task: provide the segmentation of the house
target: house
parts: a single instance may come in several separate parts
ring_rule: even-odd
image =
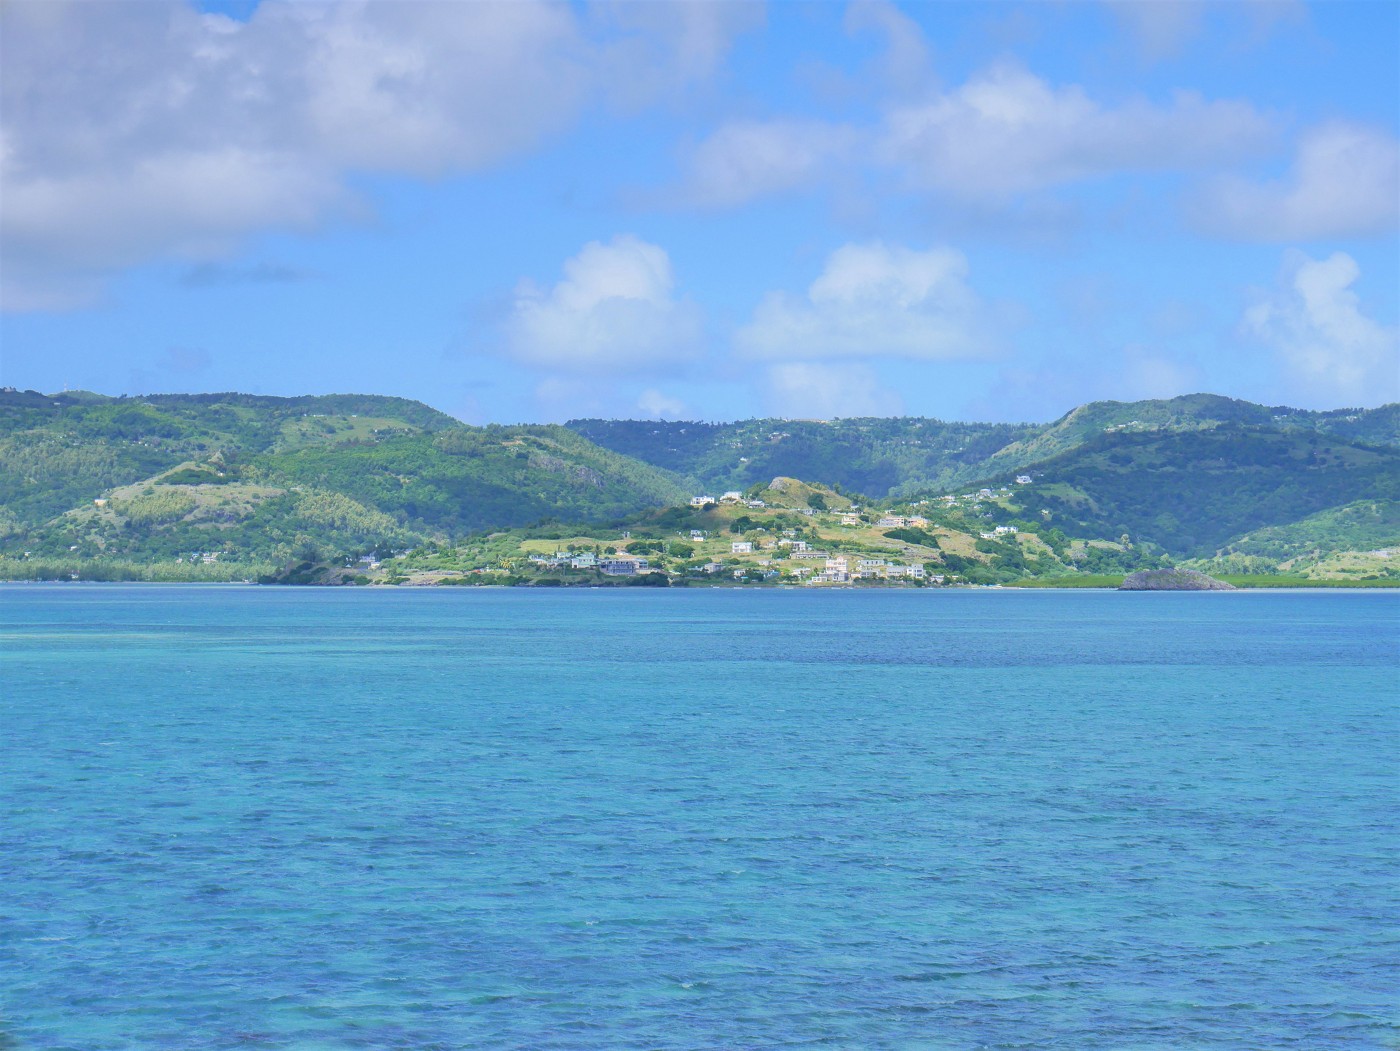
[[[603,574],[620,576],[635,575],[648,569],[649,565],[648,559],[632,556],[615,556],[601,560],[599,566]]]
[[[794,546],[791,558],[798,559],[820,559],[824,560],[829,557],[829,553],[825,551],[811,550],[804,544],[800,550]]]
[[[839,571],[845,574],[849,569],[849,561],[845,555],[825,559],[825,569],[828,571]]]
[[[722,571],[725,567],[720,563],[711,561],[699,567],[699,571],[709,575],[713,575]]]
[[[591,552],[584,552],[572,556],[569,560],[570,567],[576,569],[582,569],[593,568],[599,565],[597,556]]]
[[[1032,480],[1031,476],[1027,475],[1017,475],[1015,478],[1015,484],[1020,485],[1031,484]]]
[[[929,525],[929,520],[921,516],[911,516],[906,519],[907,526],[922,528]]]
[[[743,501],[743,494],[738,491],[726,491],[720,498],[720,503],[738,503]]]
[[[889,578],[894,579],[904,578],[911,579],[924,579],[926,575],[925,567],[917,564],[909,565],[896,565],[892,564],[887,567],[887,574]]]
[[[707,504],[712,504],[716,503],[714,496],[704,495],[690,497],[690,506],[695,507],[701,507]]]
[[[865,558],[857,560],[857,565],[859,569],[863,570],[880,568],[887,565],[887,560],[879,558]]]
[[[733,541],[731,544],[731,553],[736,554],[753,553],[753,543],[749,541]]]
[[[995,534],[999,536],[1016,534],[1018,531],[1016,527],[1008,525],[997,525],[994,530]]]
[[[94,507],[101,508],[108,506],[108,500],[103,498],[93,499]]]
[[[933,574],[927,577],[929,582],[936,584],[944,584],[946,580],[945,574]]]
[[[809,546],[805,541],[785,539],[778,542],[780,546],[784,546],[789,547],[792,553],[803,552],[807,551]]]
[[[691,529],[690,534],[690,541],[703,541],[705,537],[705,531],[697,529]]]
[[[766,508],[766,501],[756,499],[754,500],[749,500],[745,502],[747,507],[753,509],[759,509]]]
[[[837,515],[839,523],[844,526],[858,526],[860,523],[860,515],[853,513],[842,513]]]

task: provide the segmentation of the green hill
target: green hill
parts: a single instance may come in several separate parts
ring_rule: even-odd
[[[875,499],[949,489],[977,480],[1019,470],[1111,434],[1206,430],[1227,425],[1244,425],[1279,431],[1323,434],[1343,441],[1400,447],[1400,405],[1369,410],[1344,409],[1322,412],[1259,405],[1203,393],[1164,400],[1132,402],[1097,402],[1080,406],[1051,424],[1000,424],[954,423],[918,417],[821,421],[768,419],[721,423],[572,420],[566,426],[602,446],[655,465],[692,481],[697,490],[745,489],[779,475],[818,481]]]
[[[1027,468],[1034,482],[1014,487],[1014,498],[1025,518],[1049,522],[1070,536],[1112,539],[1125,535],[1159,545],[1177,557],[1211,557],[1235,538],[1267,527],[1288,525],[1324,510],[1359,501],[1400,499],[1400,449],[1347,443],[1315,430],[1281,430],[1226,423],[1213,428],[1187,431],[1118,431],[1101,434],[1079,446]]]
[[[280,398],[236,394],[155,395],[138,398],[111,398],[82,391],[49,396],[12,390],[0,392],[0,528],[38,524],[109,489],[148,478],[184,462],[215,456],[230,463],[282,448],[367,442],[390,433],[427,433],[462,425],[447,415],[416,402],[398,398],[350,395]]]
[[[811,541],[902,545],[974,582],[1003,582],[1020,577],[1129,571],[1171,558],[1204,560],[1233,572],[1304,572],[1316,576],[1389,577],[1400,483],[1400,408],[1307,412],[1199,395],[1162,401],[1086,404],[1048,425],[965,424],[915,418],[820,421],[753,420],[730,424],[575,421],[567,426],[468,426],[419,402],[357,394],[288,398],[225,394],[112,398],[84,391],[54,395],[0,390],[0,576],[122,573],[158,577],[237,576],[297,560],[338,565],[375,552],[436,549],[501,531],[554,523],[566,534],[587,524],[628,529],[710,529],[704,514],[684,506],[694,494],[738,490],[754,505],[730,504],[724,511],[746,530],[766,514],[799,539],[808,528],[833,528]],[[909,522],[879,525],[887,511]]]
[[[1039,433],[1039,425],[956,423],[907,416],[893,419],[865,418],[824,421],[765,419],[720,424],[641,421],[574,420],[564,425],[599,445],[658,466],[691,481],[696,490],[743,490],[780,476],[799,478],[877,499],[898,492],[955,485],[961,480],[984,476],[989,457],[1009,444]]]
[[[239,395],[171,395],[115,399],[88,394],[48,396],[0,391],[0,554],[13,558],[124,560],[141,564],[215,552],[227,560],[261,564],[283,561],[302,548],[337,554],[397,549],[434,539],[555,519],[600,521],[682,501],[686,492],[663,471],[602,448],[561,427],[469,427],[418,402],[367,396],[268,398]]]

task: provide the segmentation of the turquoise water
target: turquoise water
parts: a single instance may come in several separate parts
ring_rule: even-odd
[[[1315,1049],[1400,1047],[1400,888],[1395,865],[1399,595],[1371,592],[1184,594],[980,591],[337,590],[73,585],[0,588],[3,670],[0,838],[0,1048],[590,1049],[795,1048]]]

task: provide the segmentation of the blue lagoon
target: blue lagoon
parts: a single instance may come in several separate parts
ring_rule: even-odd
[[[71,585],[5,587],[0,593],[3,646],[3,819],[0,830],[0,1046],[26,1049],[691,1048],[1108,1049],[1373,1048],[1399,1045],[1396,841],[1398,595],[1375,592],[1172,594],[994,591],[299,589]]]

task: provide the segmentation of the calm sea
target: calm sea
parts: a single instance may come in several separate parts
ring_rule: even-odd
[[[1371,592],[1170,594],[980,591],[337,590],[75,585],[0,588],[3,683],[0,723],[0,1049],[759,1049],[1311,1049],[1400,1047],[1400,885],[1396,865],[1400,595]]]

